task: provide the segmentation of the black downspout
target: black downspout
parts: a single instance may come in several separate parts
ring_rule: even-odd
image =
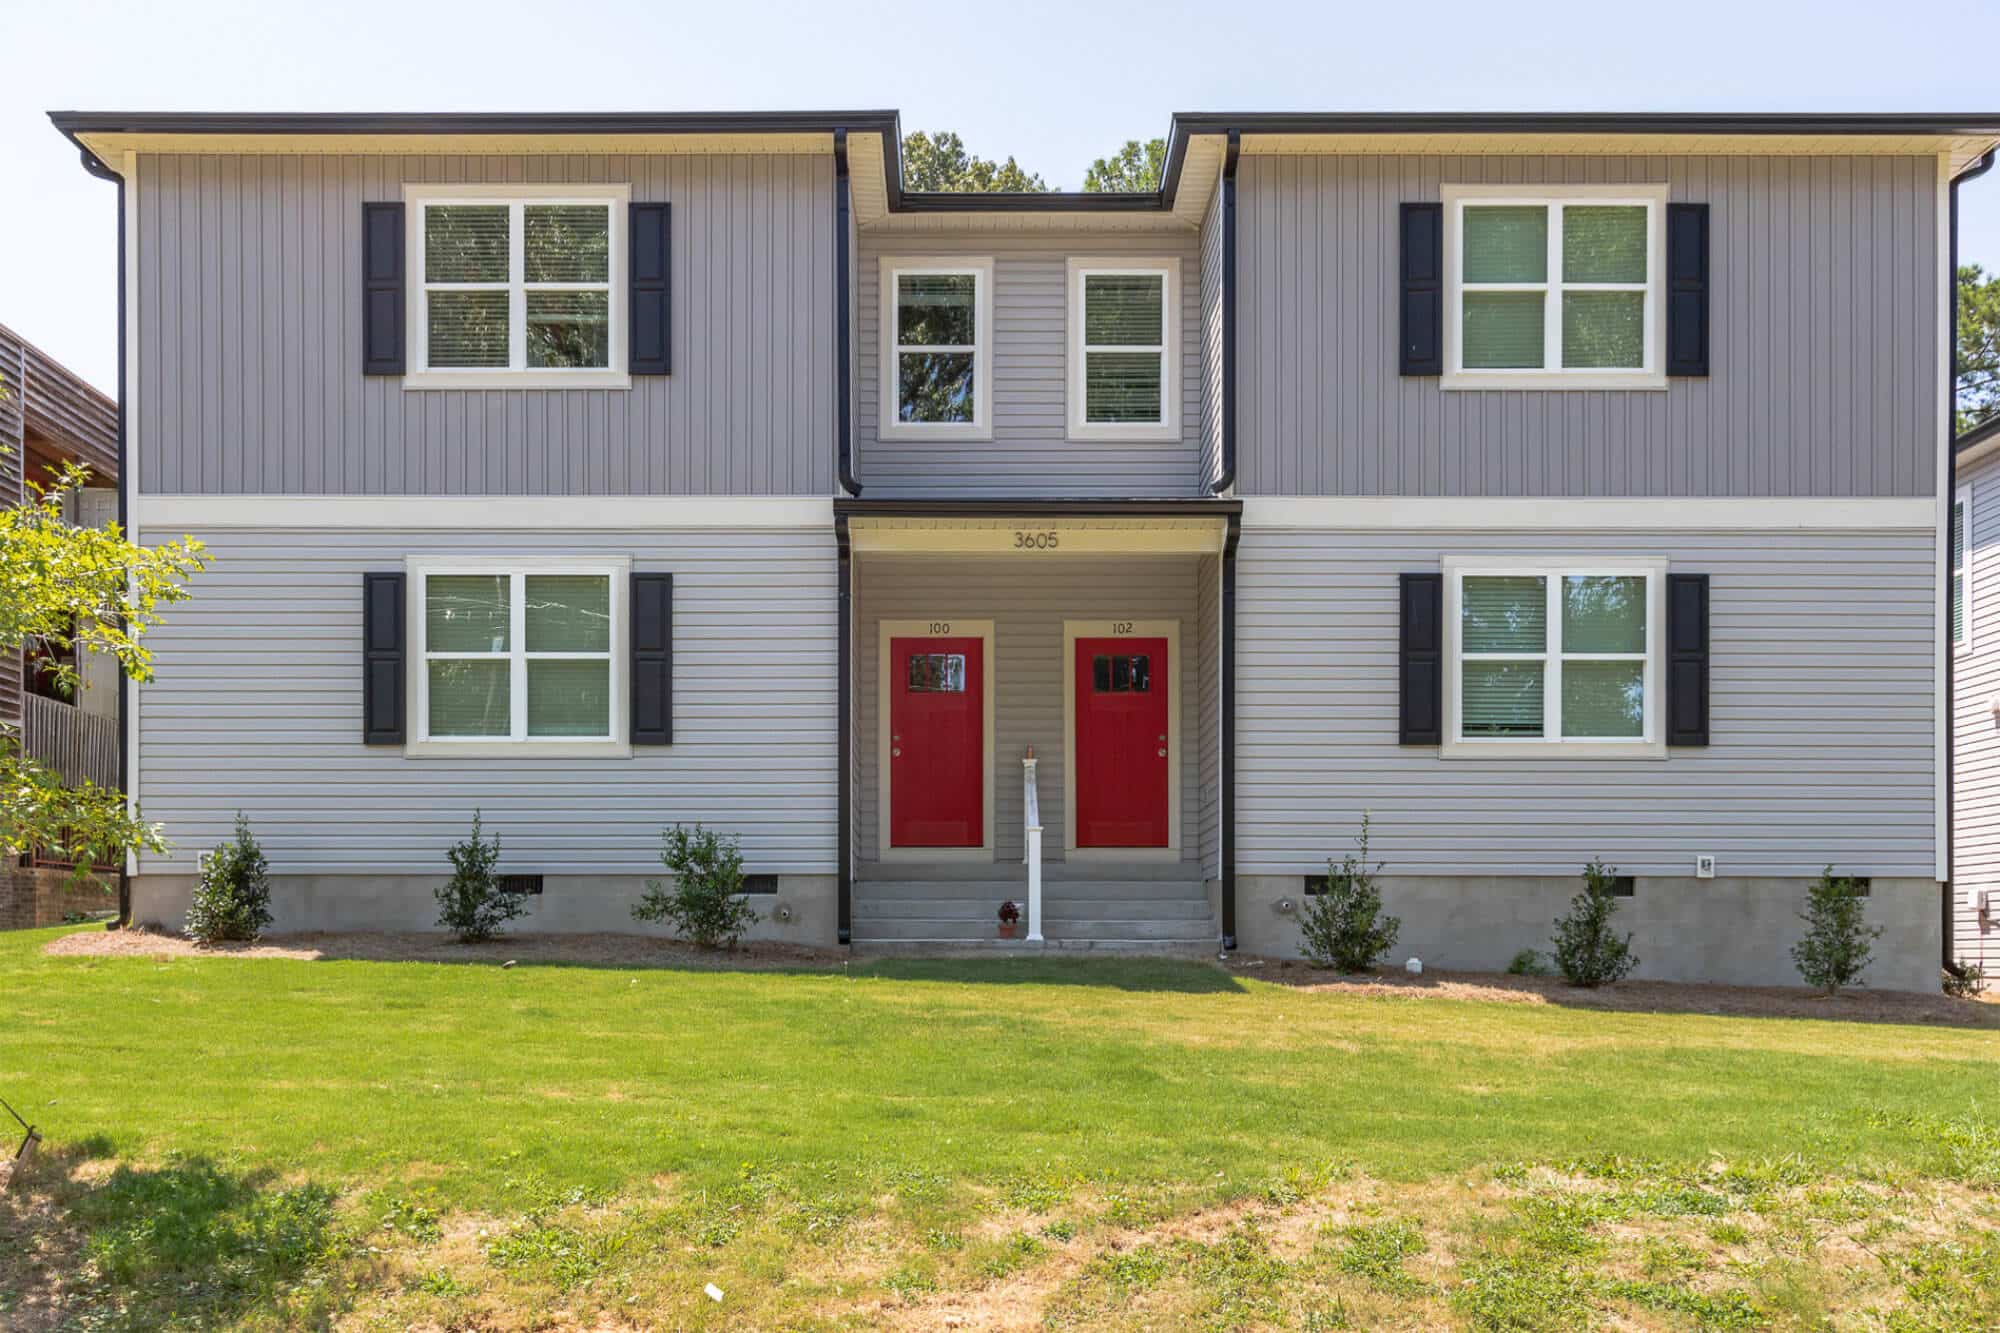
[[[851,641],[852,566],[847,515],[835,514],[834,525],[837,549],[837,771],[837,942],[843,946],[851,945],[851,773],[852,751],[851,720]]]
[[[86,148],[79,151],[83,168],[93,176],[113,182],[116,187],[117,223],[117,420],[116,441],[118,466],[117,509],[120,531],[130,532],[127,442],[128,388],[127,377],[127,300],[125,179]],[[118,674],[117,789],[129,797],[129,735],[127,725],[130,683],[122,670]],[[121,856],[118,869],[118,915],[112,927],[121,928],[131,924],[131,889],[126,857]]]
[[[1211,484],[1211,493],[1225,495],[1235,484],[1237,466],[1236,425],[1236,174],[1240,148],[1240,131],[1229,130],[1221,183],[1222,234],[1221,283],[1221,471]]]
[[[1976,165],[1952,180],[1949,191],[1949,263],[1948,336],[1950,340],[1946,402],[1948,429],[1945,532],[1940,534],[1948,553],[1951,506],[1956,503],[1958,425],[1956,407],[1959,366],[1958,318],[1959,188],[1963,183],[1988,173],[1995,164],[1995,150],[1988,150]],[[1956,977],[1964,972],[1955,955],[1955,812],[1956,648],[1948,643],[1945,658],[1945,801],[1946,873],[1942,897],[1942,969]],[[1950,580],[1944,579],[1942,613],[1948,626],[1950,609]],[[1968,582],[1964,595],[1969,603],[1973,590]],[[1968,530],[1963,539],[1969,544],[1972,536]]]
[[[850,199],[851,193],[846,129],[833,130],[833,152],[835,168],[834,201],[834,234],[836,326],[835,330],[837,465],[838,484],[851,496],[859,496],[863,491],[852,470],[851,374]]]
[[[1235,783],[1235,714],[1237,549],[1240,532],[1240,515],[1228,514],[1222,561],[1220,652],[1221,700],[1220,884],[1222,947],[1225,952],[1236,950]]]

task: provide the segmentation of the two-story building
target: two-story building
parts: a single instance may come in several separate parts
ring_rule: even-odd
[[[1497,967],[1546,938],[1592,857],[1619,867],[1642,976],[1784,983],[1806,885],[1825,865],[1870,879],[1879,986],[1933,987],[1943,935],[1949,321],[1956,181],[2000,144],[2000,116],[1177,115],[1157,193],[940,196],[903,190],[892,112],[700,115],[224,115],[60,113],[53,118],[122,198],[125,490],[141,537],[200,536],[216,560],[156,639],[158,680],[135,693],[126,740],[134,795],[177,845],[134,866],[135,917],[177,922],[202,851],[246,811],[270,854],[280,927],[430,927],[446,849],[482,811],[544,929],[626,929],[665,825],[698,822],[740,836],[769,937],[921,949],[993,939],[997,905],[1040,879],[1038,932],[1050,945],[1294,951],[1297,904],[1368,819],[1405,952],[1446,967]]]

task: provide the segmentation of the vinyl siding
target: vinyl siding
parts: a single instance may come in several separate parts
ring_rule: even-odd
[[[163,822],[176,847],[167,858],[144,857],[145,871],[182,870],[227,834],[236,809],[248,813],[277,873],[444,870],[446,846],[464,836],[475,807],[504,841],[510,870],[632,874],[656,870],[660,829],[680,820],[739,834],[748,870],[830,874],[835,865],[836,659],[833,541],[829,531],[542,532],[496,537],[468,533],[289,531],[199,532],[216,557],[194,597],[148,636],[157,656],[158,679],[140,690],[139,793],[147,817]],[[361,575],[367,570],[399,570],[409,555],[629,555],[635,568],[675,574],[674,745],[638,748],[631,759],[420,759],[361,743]]]
[[[855,383],[857,476],[870,499],[945,494],[963,498],[1029,496],[1186,496],[1198,492],[1202,394],[1199,244],[1194,231],[1165,234],[862,234],[858,261]],[[1129,443],[1066,440],[1066,261],[1071,257],[1179,257],[1181,430],[1180,441]],[[991,441],[880,440],[881,368],[880,268],[884,256],[991,256],[994,260]]]
[[[1597,856],[1631,874],[1691,875],[1697,853],[1715,854],[1719,876],[1811,876],[1829,862],[1851,874],[1934,877],[1935,550],[1931,534],[1857,531],[1818,535],[1649,533],[1521,534],[1316,532],[1246,529],[1239,552],[1238,869],[1242,874],[1314,873],[1353,837],[1364,810],[1373,813],[1374,848],[1392,874],[1569,875]],[[1712,575],[1712,745],[1655,759],[1443,760],[1436,748],[1397,745],[1397,574],[1439,568],[1440,555],[1563,555],[1665,556],[1674,570]]]
[[[1222,325],[1224,316],[1222,223],[1224,212],[1221,185],[1214,192],[1202,224],[1200,239],[1201,372],[1200,459],[1202,490],[1206,490],[1221,475],[1224,394]]]
[[[1938,420],[1937,162],[1929,157],[1638,157],[1244,156],[1239,168],[1239,484],[1242,495],[1934,495]],[[1442,391],[1439,380],[1398,375],[1398,203],[1439,199],[1442,183],[1668,183],[1671,199],[1712,205],[1712,376],[1673,380],[1665,391]]]
[[[1968,587],[1969,643],[1954,662],[1954,826],[1952,872],[1955,952],[1963,959],[1983,965],[1990,974],[2000,975],[2000,719],[1995,718],[1994,703],[2000,696],[2000,468],[1991,457],[1960,474],[1960,486],[1969,491]],[[1983,925],[1974,907],[1974,894],[1983,889],[1994,893],[1996,910]]]
[[[831,160],[804,156],[147,156],[141,160],[136,188],[139,261],[132,294],[142,350],[134,369],[140,485],[146,493],[507,494],[829,494],[832,489],[833,414]],[[402,378],[362,375],[359,320],[362,201],[399,200],[404,182],[629,182],[634,201],[672,201],[673,374],[610,390],[404,390]]]
[[[12,508],[25,500],[24,476],[25,406],[22,397],[25,374],[24,346],[0,330],[0,506]],[[23,677],[22,652],[19,648],[8,651],[0,661],[0,729],[16,730],[21,722]]]
[[[1220,878],[1220,752],[1221,583],[1220,556],[1202,556],[1197,563],[1197,640],[1200,647],[1198,703],[1199,749],[1198,753],[1201,799],[1199,810],[1199,858],[1208,877]]]
[[[1018,863],[1024,855],[1021,761],[1029,744],[1036,749],[1046,861],[1064,860],[1063,620],[1174,619],[1181,624],[1179,679],[1183,862],[1198,860],[1200,805],[1199,672],[1190,659],[1198,654],[1196,557],[1036,559],[1030,571],[1012,563],[945,557],[874,557],[860,558],[856,643],[858,667],[855,704],[860,720],[859,855],[864,861],[878,858],[880,803],[878,642],[880,621],[967,618],[994,621],[995,695],[995,831],[997,860]]]

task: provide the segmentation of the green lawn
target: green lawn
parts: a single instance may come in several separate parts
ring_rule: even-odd
[[[1856,1226],[1898,1215],[1888,1192],[1949,1187],[1963,1201],[1965,1236],[1986,1235],[2000,1169],[2000,1033],[1988,1030],[1650,1014],[1311,993],[1169,962],[883,964],[842,974],[47,956],[47,931],[0,935],[0,1093],[44,1129],[45,1160],[0,1208],[0,1249],[38,1200],[62,1220],[65,1242],[0,1277],[0,1315],[58,1325],[86,1303],[108,1322],[440,1324],[503,1325],[606,1312],[633,1322],[923,1323],[947,1301],[968,1301],[973,1323],[1000,1317],[978,1303],[1041,1284],[1036,1320],[1116,1325],[1135,1300],[1171,1322],[1320,1327],[1417,1308],[1474,1327],[1504,1327],[1510,1302],[1548,1312],[1548,1326],[1638,1309],[1667,1327],[1717,1326],[1715,1317],[1647,1305],[1602,1245],[1635,1212],[1586,1218],[1583,1249],[1536,1249],[1533,1210],[1555,1190],[1622,1199],[1664,1189],[1715,1189],[1748,1208],[1743,1227],[1796,1207],[1807,1230],[1846,1225],[1806,1198],[1847,1189]],[[1775,1295],[1750,1284],[1758,1325],[1844,1306],[1840,1293]],[[2000,1256],[1971,1249],[1952,1274],[2000,1300]],[[1381,1267],[1366,1229],[1407,1221],[1421,1238]],[[1253,1266],[1242,1301],[1210,1308],[1232,1255]],[[1851,1297],[1918,1310],[1901,1279]],[[1396,1200],[1423,1200],[1424,1217],[1400,1218]],[[1152,1253],[1135,1277],[1117,1257]],[[1304,1240],[1269,1238],[1310,1220]],[[1834,1281],[1810,1264],[1796,1282]]]

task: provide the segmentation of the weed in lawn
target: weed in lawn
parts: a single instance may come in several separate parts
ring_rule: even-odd
[[[1046,1252],[1046,1244],[1025,1232],[1016,1232],[999,1242],[989,1242],[981,1245],[974,1251],[972,1269],[982,1277],[995,1280],[1004,1278],[1032,1262]]]
[[[1888,1326],[1897,1333],[1968,1330],[1990,1327],[1996,1310],[2000,1310],[2000,1234],[1990,1230],[1975,1241],[1925,1244],[1914,1249],[1902,1262],[1902,1282],[1908,1305],[1891,1313]]]
[[[627,1238],[623,1231],[577,1227],[531,1221],[487,1243],[486,1253],[497,1269],[518,1271],[550,1281],[559,1291],[571,1291],[594,1280],[624,1245]]]
[[[1582,1330],[1591,1323],[1588,1285],[1565,1266],[1541,1257],[1498,1257],[1482,1255],[1462,1265],[1462,1279],[1451,1292],[1450,1303],[1476,1330],[1498,1333],[1518,1331]]]
[[[2000,1186],[2000,1123],[1968,1115],[1959,1117],[1891,1116],[1877,1114],[1869,1119],[1874,1128],[1892,1130],[1923,1147],[1926,1159],[1920,1168],[1922,1174],[1987,1187]]]
[[[885,1288],[904,1301],[913,1301],[938,1289],[939,1283],[935,1268],[927,1264],[913,1263],[897,1268],[884,1279]]]
[[[1045,1180],[1023,1179],[1010,1182],[1005,1188],[1002,1196],[1009,1207],[1030,1213],[1040,1214],[1052,1211],[1067,1201],[1068,1191],[1060,1184]]]
[[[1078,1228],[1074,1222],[1064,1219],[1058,1219],[1045,1224],[1041,1229],[1041,1235],[1053,1241],[1066,1244],[1075,1238],[1078,1233]]]
[[[925,1248],[942,1253],[954,1252],[964,1248],[965,1238],[961,1232],[953,1230],[932,1229],[925,1233],[924,1242]]]
[[[457,1299],[473,1294],[476,1288],[461,1281],[448,1269],[438,1268],[425,1273],[415,1285],[417,1290],[425,1294],[446,1299]]]
[[[432,1244],[439,1240],[442,1234],[438,1215],[431,1209],[400,1196],[389,1199],[378,1225],[382,1229],[398,1233],[420,1244]]]
[[[1424,1253],[1426,1245],[1421,1228],[1410,1220],[1395,1220],[1381,1223],[1351,1225],[1341,1228],[1339,1234],[1344,1242],[1336,1254],[1335,1264],[1342,1271],[1362,1278],[1386,1290],[1407,1293],[1421,1288],[1421,1284],[1404,1270],[1404,1259]]]
[[[1731,1220],[1723,1220],[1714,1223],[1707,1230],[1708,1237],[1719,1245],[1740,1246],[1748,1243],[1751,1234],[1742,1223]]]
[[[1602,1284],[1602,1295],[1646,1309],[1685,1316],[1706,1333],[1732,1333],[1736,1330],[1757,1330],[1769,1327],[1769,1316],[1746,1294],[1734,1291],[1715,1295],[1694,1290],[1682,1283],[1614,1281]]]

